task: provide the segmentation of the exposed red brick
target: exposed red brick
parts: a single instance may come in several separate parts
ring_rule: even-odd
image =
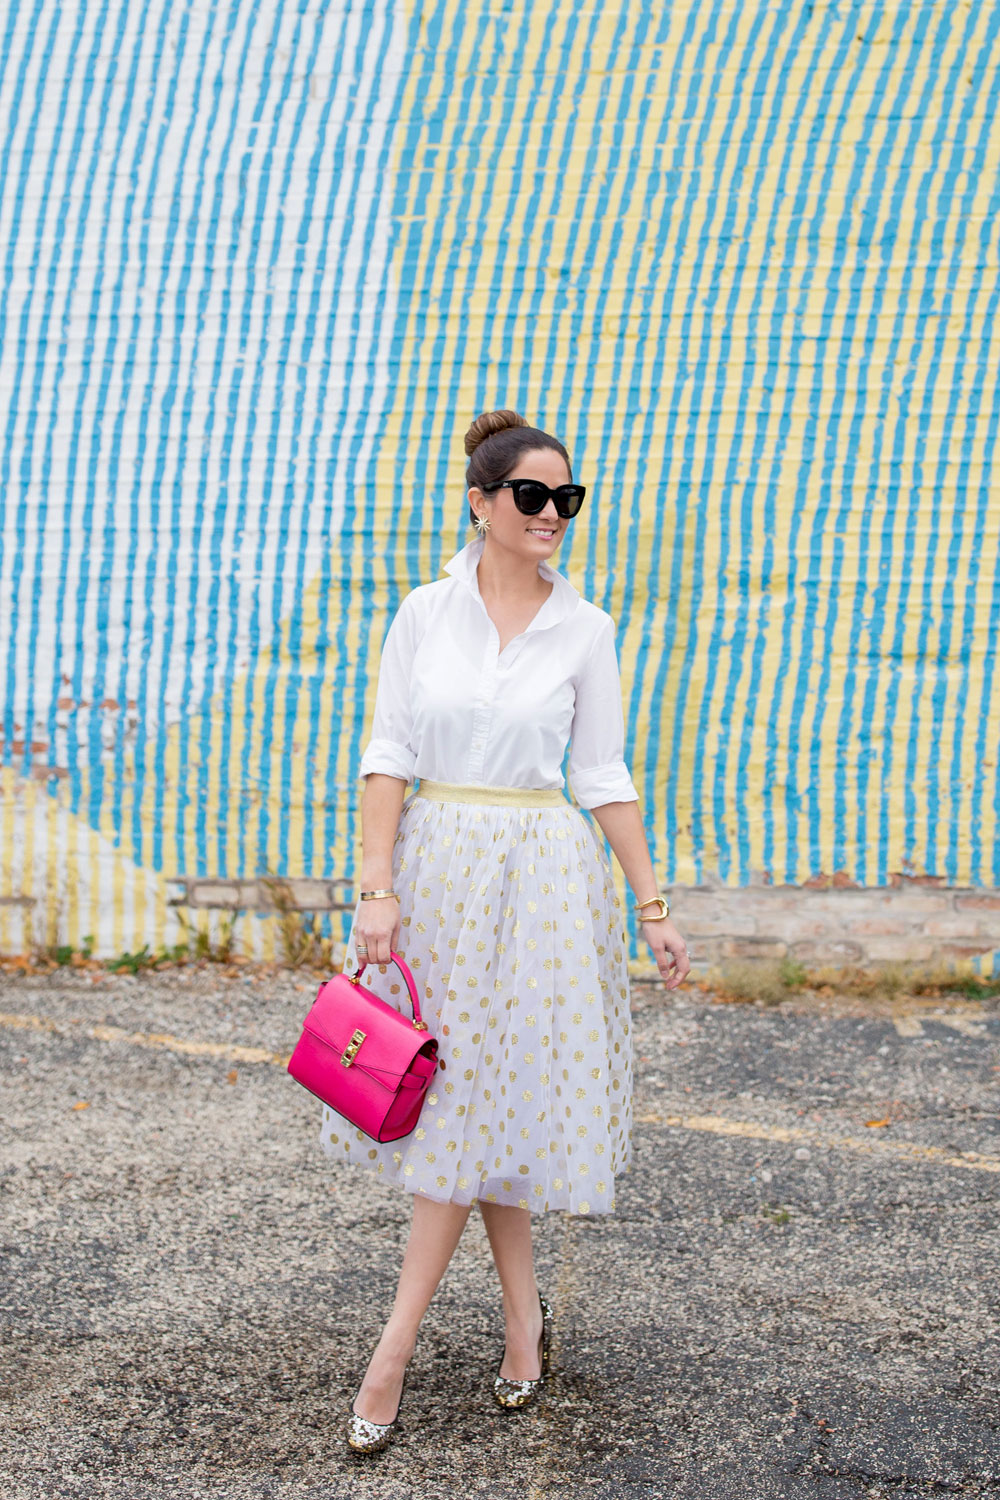
[[[920,938],[911,933],[903,936],[872,936],[867,939],[864,946],[869,957],[877,961],[885,960],[905,962],[927,962],[941,952],[946,940],[936,940]]]
[[[960,913],[949,912],[942,915],[931,915],[921,922],[920,929],[924,935],[952,938],[977,939],[980,930],[977,926],[974,918],[963,917]]]
[[[937,940],[936,947],[937,952],[953,958],[978,957],[996,950],[1000,945],[1000,939],[996,940],[982,938],[977,941],[970,941],[944,938]]]
[[[956,894],[954,901],[955,909],[961,911],[995,911],[1000,912],[1000,891],[986,891],[975,894]],[[1000,939],[1000,931],[997,938]]]
[[[787,944],[779,939],[759,937],[742,937],[721,940],[720,949],[726,956],[752,958],[783,958],[787,952]]]
[[[864,957],[864,948],[860,944],[842,939],[817,940],[803,939],[792,944],[790,951],[791,956],[804,963],[821,964],[860,964]]]
[[[899,936],[912,933],[917,925],[902,914],[895,917],[885,914],[868,916],[852,916],[850,921],[851,932],[859,936]],[[921,923],[917,930],[924,932],[928,930],[927,924]]]

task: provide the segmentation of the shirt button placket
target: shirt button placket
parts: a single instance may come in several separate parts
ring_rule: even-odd
[[[468,763],[468,784],[485,784],[484,774],[487,740],[491,723],[498,671],[499,639],[495,625],[490,621],[477,694],[473,704],[472,735]]]

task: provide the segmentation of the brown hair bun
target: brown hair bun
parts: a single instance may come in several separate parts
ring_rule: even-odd
[[[504,480],[526,453],[547,449],[559,453],[565,462],[570,480],[572,476],[569,454],[560,440],[531,424],[517,412],[508,408],[481,414],[473,423],[465,436],[465,446],[469,459],[466,475],[466,488],[484,488]],[[476,512],[469,503],[469,521],[475,522]],[[496,441],[485,442],[488,437]]]
[[[501,409],[482,413],[476,418],[465,435],[465,452],[470,458],[479,445],[487,438],[508,430],[520,427],[526,427],[530,425],[522,415],[510,409]]]

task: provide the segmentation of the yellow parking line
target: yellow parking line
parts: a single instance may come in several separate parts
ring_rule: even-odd
[[[988,1172],[1000,1172],[1000,1159],[974,1152],[954,1153],[941,1148],[879,1136],[864,1137],[836,1135],[803,1127],[788,1127],[715,1115],[676,1115],[646,1113],[634,1115],[636,1123],[658,1124],[687,1131],[788,1144],[811,1145],[824,1150],[842,1150]],[[0,1028],[27,1030],[52,1034],[67,1034],[78,1028],[91,1039],[104,1042],[120,1042],[136,1047],[167,1051],[181,1055],[287,1067],[288,1055],[263,1048],[189,1040],[166,1033],[131,1032],[118,1026],[80,1022],[61,1022],[26,1014],[0,1013]]]
[[[164,1050],[187,1056],[217,1058],[237,1062],[271,1064],[286,1067],[289,1054],[280,1054],[264,1048],[186,1040],[167,1033],[151,1033],[131,1032],[119,1027],[100,1024],[88,1025],[84,1023],[60,1023],[44,1018],[21,1014],[0,1013],[0,1028],[23,1029],[63,1035],[78,1026],[92,1039],[107,1042],[121,1042],[138,1047]]]
[[[647,1113],[635,1116],[637,1122],[660,1124],[687,1130],[788,1144],[802,1143],[824,1149],[841,1149],[875,1155],[890,1156],[991,1172],[1000,1172],[1000,1159],[973,1152],[967,1152],[957,1155],[942,1148],[882,1137],[858,1137],[834,1135],[805,1128],[771,1125],[761,1122],[737,1120],[717,1115],[664,1115]]]

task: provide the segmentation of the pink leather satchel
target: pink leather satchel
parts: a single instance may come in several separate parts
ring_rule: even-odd
[[[390,955],[405,980],[412,1007],[412,1019],[404,1016],[359,982],[367,962],[360,962],[356,975],[338,974],[323,983],[305,1021],[303,1032],[288,1062],[288,1071],[300,1084],[376,1141],[391,1141],[409,1134],[416,1125],[429,1083],[436,1070],[438,1045],[421,1017],[415,982],[408,966],[396,952]]]

